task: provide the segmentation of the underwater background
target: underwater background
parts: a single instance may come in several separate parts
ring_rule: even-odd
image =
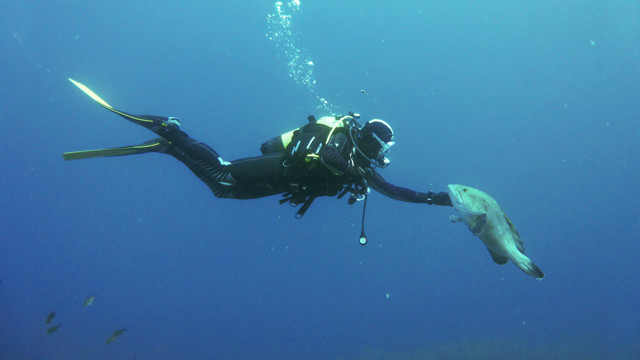
[[[635,359],[640,351],[639,216],[640,132],[640,1],[287,1],[76,1],[0,1],[0,122],[0,359]],[[397,143],[390,156],[392,164],[380,173],[391,183],[423,191],[446,191],[448,184],[466,184],[494,196],[522,235],[528,255],[547,275],[536,282],[511,264],[496,266],[481,242],[462,225],[449,222],[453,208],[404,203],[373,193],[369,199],[366,222],[369,245],[358,245],[362,205],[331,198],[318,198],[302,220],[276,197],[247,201],[217,199],[185,166],[167,155],[155,154],[64,162],[62,152],[138,144],[156,136],[101,108],[68,81],[70,77],[88,86],[116,108],[132,113],[180,117],[183,131],[215,148],[226,161],[258,155],[261,142],[306,123],[306,116],[360,112],[363,121],[382,117],[394,127]],[[127,329],[110,344],[105,343],[117,329]]]

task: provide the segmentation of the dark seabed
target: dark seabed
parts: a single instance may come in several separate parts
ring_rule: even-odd
[[[193,1],[0,1],[0,135],[0,359],[620,359],[636,359],[640,350],[639,264],[640,86],[640,1],[310,1]],[[421,191],[446,191],[448,184],[465,184],[492,194],[522,234],[528,255],[547,275],[541,282],[532,279],[512,265],[495,265],[482,243],[461,224],[450,223],[453,208],[398,202],[375,193],[369,198],[366,222],[369,245],[358,245],[362,205],[329,198],[317,199],[302,221],[294,218],[295,210],[271,197],[249,201],[219,199],[183,165],[167,155],[155,154],[63,162],[62,152],[138,144],[155,135],[101,108],[66,79],[83,82],[116,108],[136,114],[179,116],[184,131],[214,147],[226,161],[258,155],[261,142],[304,124],[308,116],[360,112],[363,121],[381,117],[394,127],[397,143],[390,156],[393,164],[380,172],[389,182]]]

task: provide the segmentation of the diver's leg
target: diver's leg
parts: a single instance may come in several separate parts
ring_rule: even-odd
[[[288,190],[288,182],[285,180],[283,163],[286,157],[284,153],[272,153],[266,155],[235,160],[225,167],[229,171],[229,175],[235,182],[229,191],[234,198],[243,199],[250,199],[263,197],[283,193]]]
[[[187,134],[179,129],[180,124],[177,118],[148,115],[132,115],[109,108],[129,121],[146,128],[162,137],[134,147],[115,148],[84,152],[66,153],[64,158],[69,160],[93,157],[129,155],[150,152],[155,152],[169,154],[182,162],[211,189],[216,197],[227,198],[247,199],[267,196],[285,192],[286,188],[283,176],[283,167],[284,153],[276,153],[253,158],[241,159],[231,163],[223,161],[216,151],[209,146],[192,138]]]
[[[278,153],[226,162],[220,157],[216,151],[209,146],[190,137],[181,131],[179,135],[172,134],[173,140],[170,145],[160,148],[156,151],[171,155],[183,163],[202,181],[210,188],[216,197],[221,198],[248,199],[263,197],[284,192],[287,190],[283,174],[284,153]]]

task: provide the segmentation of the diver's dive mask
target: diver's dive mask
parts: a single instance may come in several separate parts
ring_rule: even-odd
[[[367,160],[372,164],[379,167],[385,167],[389,165],[390,161],[386,156],[391,148],[395,143],[393,130],[385,121],[378,119],[374,119],[367,122],[362,128],[356,129],[352,129],[351,135],[353,144],[358,152]]]
[[[375,158],[375,164],[380,167],[385,167],[389,165],[391,161],[387,158],[387,154],[390,152],[391,147],[395,145],[395,141],[384,142],[376,133],[372,133],[372,137],[377,140],[380,146],[377,156]]]

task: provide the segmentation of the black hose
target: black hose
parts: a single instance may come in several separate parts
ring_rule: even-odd
[[[368,195],[365,195],[362,217],[361,230],[361,234],[359,239],[359,243],[363,246],[367,244],[367,238],[365,234],[365,225],[364,227],[365,221],[365,215],[368,197]]]

